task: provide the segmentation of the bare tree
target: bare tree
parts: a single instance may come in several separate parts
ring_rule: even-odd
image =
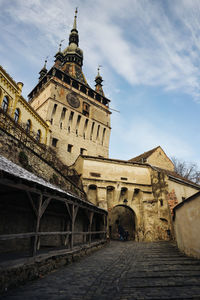
[[[171,159],[174,165],[175,171],[175,172],[184,177],[194,182],[195,183],[200,184],[200,170],[197,164],[192,162],[188,162],[181,160],[177,159],[176,157],[172,157]]]

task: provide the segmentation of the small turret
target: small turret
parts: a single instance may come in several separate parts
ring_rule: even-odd
[[[61,43],[60,41],[58,52],[56,53],[54,57],[55,57],[55,62],[57,66],[58,64],[58,66],[62,63],[63,59],[63,54],[61,50],[62,42],[65,40],[61,40]]]
[[[43,67],[39,73],[40,77],[39,75],[39,82],[47,73],[48,72],[46,67],[47,61],[47,59],[46,59]]]
[[[103,87],[102,83],[103,81],[102,77],[99,72],[100,71],[100,67],[102,66],[99,66],[97,70],[98,72],[97,76],[95,78],[95,83],[96,81],[95,87],[95,91],[102,95],[102,96],[106,96],[104,94],[103,88],[101,87]]]

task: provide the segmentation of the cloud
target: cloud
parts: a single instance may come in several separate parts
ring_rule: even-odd
[[[81,46],[85,55],[85,64],[90,76],[94,73],[94,66],[100,63],[105,66],[105,78],[110,75],[109,68],[132,85],[161,86],[167,91],[174,90],[180,90],[192,96],[195,100],[200,101],[199,69],[200,61],[199,55],[200,45],[199,37],[200,13],[199,2],[195,0],[188,1],[184,0],[173,1],[173,5],[167,0],[165,4],[161,1],[137,0],[114,1],[100,0],[94,1],[66,1],[60,0],[56,2],[52,0],[13,0],[12,2],[2,1],[1,6],[2,15],[5,14],[13,21],[3,25],[9,37],[18,29],[19,35],[15,38],[23,43],[17,48],[24,53],[25,57],[32,55],[32,60],[39,60],[51,54],[51,62],[61,39],[66,38],[65,43],[67,43],[68,35],[72,25],[75,5],[79,5],[78,27],[80,34]],[[29,27],[27,32],[25,26]]]

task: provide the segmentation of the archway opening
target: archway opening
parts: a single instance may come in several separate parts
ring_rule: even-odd
[[[113,239],[119,239],[118,227],[119,223],[127,233],[128,231],[128,236],[130,240],[135,240],[136,221],[136,217],[134,212],[129,206],[125,205],[118,205],[114,207],[109,213],[108,220],[109,218],[109,230],[110,238]]]

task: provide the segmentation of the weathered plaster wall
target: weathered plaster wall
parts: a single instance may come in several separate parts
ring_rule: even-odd
[[[174,198],[175,196],[178,202],[175,204],[177,204],[181,202],[185,199],[195,194],[200,188],[194,184],[193,188],[191,185],[190,185],[186,183],[182,183],[172,180],[169,179],[168,182],[168,192],[174,194]]]
[[[179,205],[174,209],[175,215],[174,225],[177,243],[180,250],[186,253],[187,255],[196,257],[200,259],[200,241],[199,237],[200,227],[200,195],[198,192],[197,196],[193,196],[189,198]]]
[[[78,173],[82,174],[84,189],[88,196],[90,201],[107,210],[108,210],[108,216],[109,226],[115,227],[116,207],[123,206],[126,212],[132,210],[134,217],[135,229],[128,228],[133,231],[128,233],[138,241],[166,240],[172,237],[168,232],[173,232],[171,225],[171,218],[168,203],[166,196],[167,192],[167,176],[152,169],[150,166],[146,165],[137,164],[114,160],[108,160],[100,158],[95,159],[91,157],[79,157],[74,166],[75,168],[77,166]]]
[[[148,157],[147,162],[153,166],[156,166],[165,169],[169,170],[174,171],[174,166],[170,159],[167,156],[161,148],[162,147],[159,147]]]

